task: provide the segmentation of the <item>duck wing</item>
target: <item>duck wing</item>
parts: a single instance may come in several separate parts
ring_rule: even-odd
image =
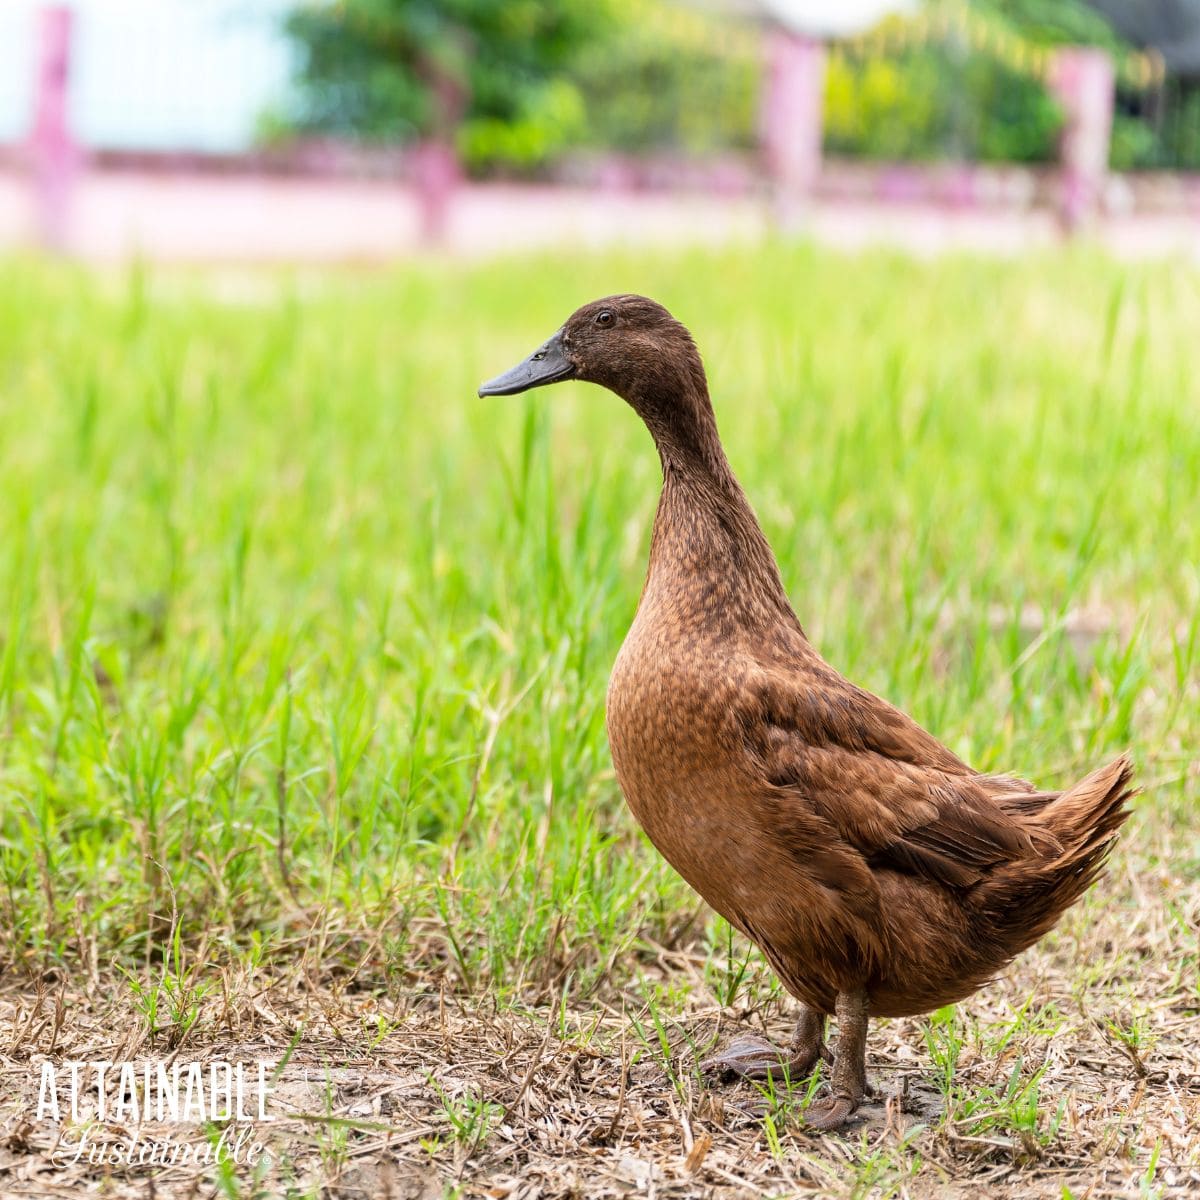
[[[739,713],[749,754],[767,785],[779,789],[834,830],[846,849],[854,849],[870,868],[892,869],[954,888],[970,888],[1003,863],[1042,855],[1054,840],[1031,816],[1048,797],[1020,779],[978,774],[896,707],[845,680],[821,661],[787,670],[765,669],[744,692]]]

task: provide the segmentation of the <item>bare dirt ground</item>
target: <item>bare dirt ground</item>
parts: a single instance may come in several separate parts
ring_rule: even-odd
[[[371,984],[368,966],[339,980],[317,977],[310,962],[222,973],[190,1030],[160,1026],[153,1038],[128,986],[99,972],[90,982],[8,978],[0,995],[0,1193],[3,1197],[289,1195],[340,1197],[549,1197],[938,1196],[1065,1197],[1188,1196],[1200,1193],[1200,1077],[1194,944],[1200,909],[1200,887],[1156,870],[1115,865],[1100,894],[995,984],[959,1007],[953,1022],[893,1021],[873,1024],[868,1055],[881,1094],[842,1135],[805,1133],[799,1114],[805,1090],[772,1099],[748,1084],[709,1085],[695,1068],[698,1057],[737,1029],[762,1028],[782,1039],[789,1028],[786,1005],[721,1010],[704,984],[699,947],[643,945],[634,983],[588,1000],[506,1008],[454,994],[448,975],[414,975],[401,987]],[[71,1157],[96,1097],[85,1100],[78,1122],[36,1116],[44,1060],[268,1061],[277,1070],[267,1120],[250,1125],[273,1159],[225,1166],[92,1163]],[[89,1134],[109,1146],[204,1143],[200,1126],[113,1119]]]

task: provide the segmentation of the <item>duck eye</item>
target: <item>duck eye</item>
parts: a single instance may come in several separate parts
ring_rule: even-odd
[[[612,311],[606,309],[600,311],[595,318],[595,324],[606,327],[612,325],[614,320],[614,315]]]

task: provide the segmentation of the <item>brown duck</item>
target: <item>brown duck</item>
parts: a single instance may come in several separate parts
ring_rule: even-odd
[[[843,679],[812,647],[789,603],[775,558],[722,450],[700,355],[688,331],[654,300],[623,294],[586,304],[532,356],[479,389],[480,396],[502,396],[570,378],[599,383],[627,401],[649,427],[662,460],[663,480],[644,591],[608,686],[607,729],[617,776],[629,806],[655,846],[701,896],[758,947],[803,1008],[788,1050],[743,1038],[706,1067],[759,1078],[776,1069],[808,1074],[823,1056],[826,1017],[838,1018],[830,1096],[809,1108],[808,1123],[826,1129],[842,1125],[864,1097],[866,1020],[925,1012],[967,997],[1050,929],[1096,878],[1126,814],[1133,768],[1125,755],[1063,792],[1042,791],[1011,776],[979,774],[893,705]]]

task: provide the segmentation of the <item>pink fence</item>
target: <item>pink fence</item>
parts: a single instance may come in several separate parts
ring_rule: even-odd
[[[40,13],[33,123],[30,140],[31,177],[34,190],[39,240],[47,248],[55,251],[65,249],[71,186],[78,160],[78,154],[69,128],[68,99],[72,13],[65,7],[47,7]]]
[[[767,68],[760,108],[761,146],[756,161],[731,160],[699,170],[694,164],[625,164],[614,156],[577,170],[576,182],[618,190],[681,185],[705,191],[712,198],[769,192],[775,223],[787,227],[801,222],[813,200],[831,196],[899,205],[931,204],[961,209],[1032,205],[1054,212],[1067,232],[1083,228],[1101,211],[1112,192],[1107,165],[1114,96],[1113,65],[1103,51],[1070,47],[1059,52],[1050,80],[1065,113],[1059,167],[1046,171],[958,166],[930,167],[858,167],[822,161],[822,102],[826,49],[819,41],[774,27],[764,31]],[[35,90],[26,159],[37,241],[48,250],[70,249],[72,201],[79,185],[84,157],[70,129],[68,100],[71,78],[72,12],[68,6],[45,7],[37,24]],[[462,196],[462,180],[451,150],[442,144],[428,144],[401,158],[414,203],[417,241],[432,245],[446,237],[452,209]],[[335,174],[346,156],[335,149],[325,154],[324,162]],[[1183,204],[1194,212],[1200,202],[1195,190],[1184,189]],[[224,165],[245,170],[249,162],[240,158]],[[310,165],[323,161],[310,152]]]

